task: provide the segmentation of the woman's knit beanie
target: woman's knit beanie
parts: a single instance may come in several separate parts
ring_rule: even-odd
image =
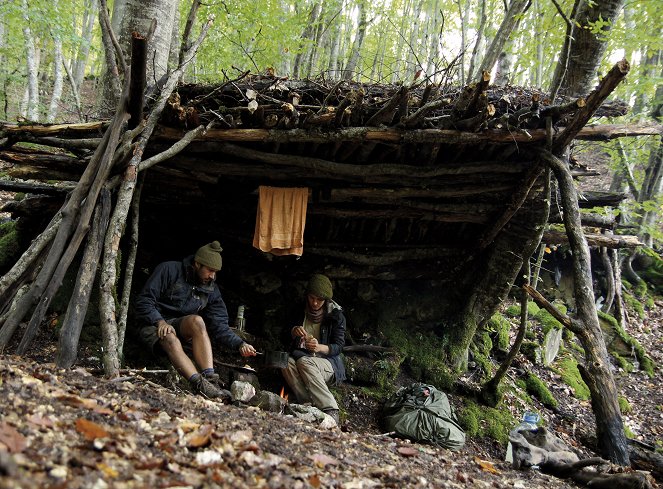
[[[320,274],[314,274],[309,280],[306,288],[306,292],[315,296],[322,298],[326,300],[331,300],[333,295],[333,291],[331,282],[327,276]]]
[[[218,271],[222,269],[222,262],[221,253],[222,249],[218,241],[213,241],[213,242],[203,246],[198,249],[195,255],[194,260],[200,264],[208,267],[211,269]]]

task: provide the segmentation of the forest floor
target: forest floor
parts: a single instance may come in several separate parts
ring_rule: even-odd
[[[537,470],[516,471],[504,459],[505,447],[491,439],[470,439],[459,453],[395,438],[381,432],[379,421],[381,403],[364,388],[347,383],[339,388],[343,411],[341,427],[323,430],[290,416],[208,400],[169,386],[162,374],[130,373],[116,380],[103,379],[93,367],[98,358],[86,358],[87,366],[65,371],[51,364],[55,346],[53,332],[44,331],[34,350],[27,357],[0,356],[0,488],[96,488],[217,487],[322,488],[430,487],[441,488],[579,488],[574,482],[544,474]],[[628,374],[615,368],[615,374],[620,391],[633,407],[623,420],[638,441],[655,446],[663,437],[663,302],[657,302],[644,320],[633,321],[628,332],[642,343],[657,367],[653,379],[640,371]],[[577,400],[556,375],[539,365],[532,365],[522,358],[517,368],[535,371],[551,389],[561,405],[553,412],[541,405],[524,406],[520,400],[507,396],[500,408],[511,410],[517,419],[525,408],[540,412],[545,424],[582,458],[595,455],[587,443],[594,431],[594,419],[589,402]],[[462,410],[463,398],[451,395],[452,404]]]

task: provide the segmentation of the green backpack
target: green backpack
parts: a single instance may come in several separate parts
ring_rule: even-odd
[[[454,411],[448,400],[447,395],[438,390],[434,386],[420,383],[415,383],[407,387],[402,387],[387,400],[383,409],[383,421],[387,431],[394,432],[399,436],[419,442],[426,442],[452,450],[459,450],[465,445],[465,433],[458,424]]]

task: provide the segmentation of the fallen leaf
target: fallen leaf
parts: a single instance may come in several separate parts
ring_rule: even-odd
[[[495,474],[499,474],[500,473],[494,466],[491,462],[477,458],[475,457],[475,461],[481,468],[483,470],[487,472]]]
[[[42,416],[39,414],[35,413],[28,418],[28,422],[37,426],[42,427],[50,428],[54,426],[54,422],[47,416]]]
[[[314,474],[309,477],[309,484],[315,488],[317,488],[316,489],[320,487],[321,483],[319,476],[316,474]]]
[[[213,426],[209,424],[201,426],[196,432],[188,436],[187,439],[186,444],[188,448],[200,448],[209,445],[211,437],[213,430]]]
[[[97,463],[96,465],[97,469],[98,469],[103,472],[106,476],[110,478],[114,478],[118,477],[119,473],[116,470],[109,466],[103,463]]]
[[[93,440],[99,438],[109,437],[109,433],[100,425],[94,422],[88,420],[84,418],[80,418],[76,420],[76,430],[84,436],[88,440]]]
[[[322,469],[327,465],[338,465],[339,461],[336,459],[327,455],[320,453],[315,453],[317,454],[308,455],[309,458],[312,459],[315,465]]]
[[[412,457],[418,455],[418,450],[414,448],[405,446],[398,447],[397,452],[401,455],[407,457]]]
[[[6,446],[9,453],[21,453],[27,446],[26,438],[12,426],[5,422],[1,422],[0,425],[0,443],[2,443]]]

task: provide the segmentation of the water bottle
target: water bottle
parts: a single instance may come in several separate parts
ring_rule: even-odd
[[[239,331],[243,331],[245,326],[245,320],[244,315],[245,309],[245,305],[240,305],[238,308],[237,315],[235,323],[235,328]]]
[[[539,414],[534,412],[526,411],[523,415],[521,422],[510,431],[510,435],[521,431],[525,431],[536,432],[538,429],[537,423],[538,423],[540,419]],[[511,463],[513,462],[513,451],[511,442],[509,441],[507,446],[507,450],[505,460]]]

